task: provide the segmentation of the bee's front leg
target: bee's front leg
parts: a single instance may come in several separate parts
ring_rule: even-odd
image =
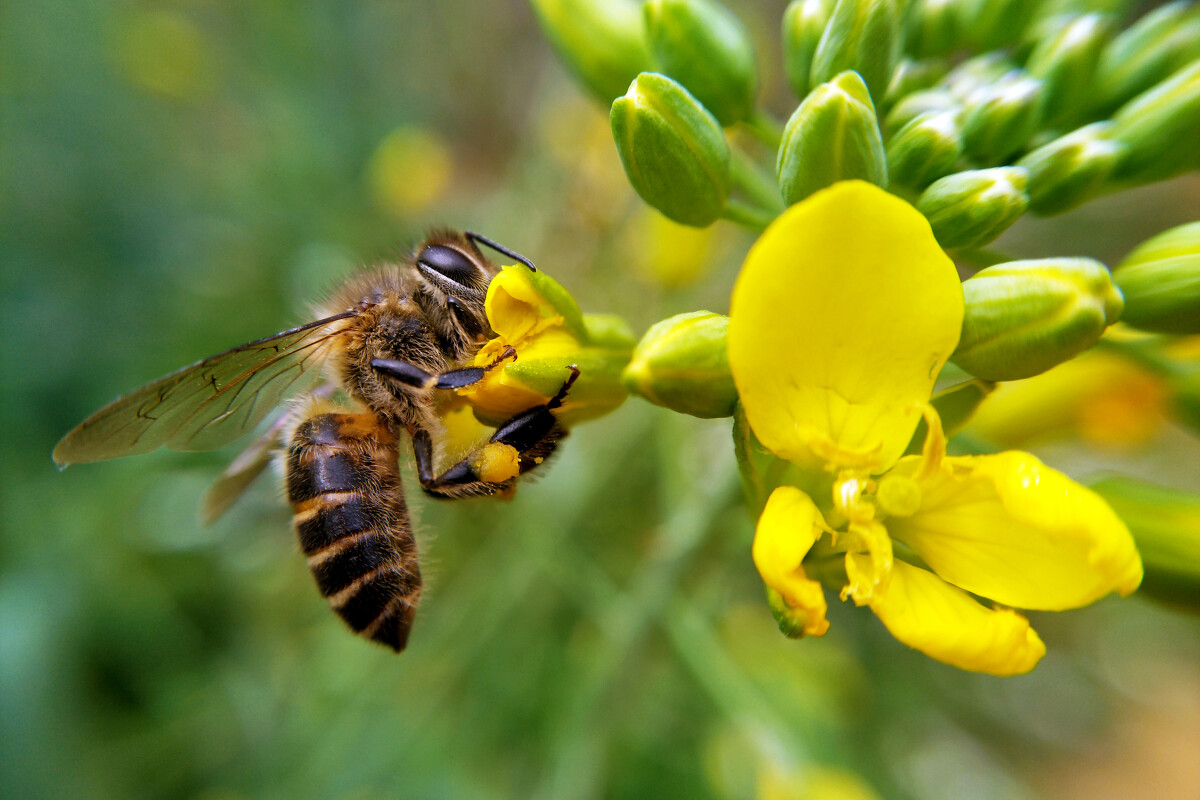
[[[439,475],[433,473],[432,441],[428,432],[422,429],[414,432],[412,438],[419,480],[424,491],[432,496],[446,498],[494,494],[510,488],[519,476],[543,463],[553,452],[557,444],[567,433],[553,413],[562,403],[580,373],[577,367],[570,367],[571,374],[556,394],[546,403],[519,413],[500,426],[485,445]],[[489,446],[505,445],[516,450],[518,458],[518,473],[502,481],[487,481],[480,474],[480,456]]]
[[[481,381],[488,371],[498,366],[507,359],[516,357],[516,350],[509,346],[487,366],[456,369],[438,374],[434,374],[407,362],[388,359],[372,359],[371,366],[374,370],[403,384],[420,390],[439,389],[445,390],[462,388]]]

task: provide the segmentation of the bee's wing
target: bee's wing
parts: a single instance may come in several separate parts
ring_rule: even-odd
[[[337,323],[356,314],[348,311],[238,347],[181,369],[116,400],[89,417],[60,441],[52,455],[59,467],[152,451],[162,446],[177,450],[205,450],[218,448],[246,434],[285,398],[311,388],[321,374],[318,368],[328,353],[330,342],[345,327]]]
[[[295,406],[283,412],[262,434],[255,438],[245,450],[234,459],[203,495],[199,514],[202,524],[207,526],[216,522],[270,464],[284,443],[284,435],[289,425],[296,420],[298,411]],[[328,397],[337,389],[336,384],[328,383],[311,392],[310,397]]]

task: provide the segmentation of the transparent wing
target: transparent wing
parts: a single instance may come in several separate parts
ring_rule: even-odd
[[[314,387],[333,338],[345,327],[339,322],[356,315],[349,311],[262,339],[203,360],[142,387],[102,408],[65,436],[54,449],[53,458],[59,467],[148,452],[163,446],[178,450],[206,450],[218,448],[246,434],[284,399]]]

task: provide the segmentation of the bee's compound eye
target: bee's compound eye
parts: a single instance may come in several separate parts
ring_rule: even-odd
[[[434,271],[446,278],[462,286],[470,286],[476,282],[479,271],[475,264],[463,254],[454,248],[441,245],[430,245],[423,248],[418,255],[417,261],[419,266],[425,269]]]

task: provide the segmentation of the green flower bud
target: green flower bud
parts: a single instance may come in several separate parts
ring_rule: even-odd
[[[1102,193],[1108,184],[1108,180],[1121,156],[1123,146],[1111,138],[1112,122],[1101,122],[1073,131],[1034,150],[1017,161],[1017,165],[1025,168],[1029,171],[1028,187],[1030,210],[1039,215],[1062,213]]]
[[[1132,183],[1140,183],[1163,179],[1200,166],[1200,58],[1166,80],[1125,104],[1114,116],[1113,137],[1128,147],[1114,173],[1114,178]]]
[[[1200,7],[1191,0],[1179,0],[1149,12],[1108,44],[1101,54],[1094,78],[1094,90],[1097,111],[1106,114],[1200,56]]]
[[[981,246],[998,237],[1024,213],[1028,205],[1027,184],[1027,170],[1019,167],[1001,167],[989,169],[959,172],[940,179],[927,188],[918,199],[916,206],[927,218],[940,245],[944,248],[968,248]]]
[[[960,32],[967,45],[975,51],[988,51],[1018,42],[1041,4],[1027,0],[962,0],[957,5],[957,11],[960,17]]]
[[[899,59],[901,45],[899,0],[838,0],[831,17],[819,42],[813,59],[811,79],[813,84],[831,81],[834,76],[849,70],[858,72],[874,97],[882,98]]]
[[[897,66],[889,83],[882,105],[889,108],[912,94],[930,88],[945,76],[948,68],[946,60],[930,58],[918,61],[904,59]]]
[[[646,29],[652,53],[661,71],[682,84],[725,126],[744,120],[754,110],[758,83],[758,76],[755,51],[746,31],[738,19],[726,9],[711,0],[648,0],[643,8]]]
[[[785,9],[782,26],[784,63],[788,82],[797,96],[803,98],[811,88],[810,77],[813,59],[819,41],[826,27],[834,5],[834,0],[792,0]]]
[[[887,163],[877,119],[870,95],[860,76],[854,72],[845,72],[814,89],[799,106],[787,123],[777,157],[777,170],[781,192],[787,204],[793,204],[819,190],[842,180],[861,179],[887,187]]]
[[[1126,306],[1122,321],[1141,330],[1180,334],[1200,334],[1200,222],[1192,222],[1169,230],[1142,243],[1122,261],[1114,271],[1114,280],[1125,296]]]
[[[989,53],[966,60],[957,66],[945,77],[937,88],[947,91],[960,103],[964,103],[978,92],[987,88],[1016,68],[1012,61],[1002,53]]]
[[[1138,592],[1196,609],[1200,607],[1200,497],[1193,493],[1159,486],[1126,478],[1114,477],[1105,479],[1090,487],[1106,500],[1131,531],[1142,559],[1145,574]]]
[[[544,33],[560,58],[589,90],[606,104],[623,93],[628,85],[639,73],[653,68],[641,16],[640,4],[629,0],[530,0]]]
[[[1103,264],[1084,257],[1009,262],[984,269],[963,283],[965,307],[962,334],[951,361],[976,377],[994,381],[1016,380],[1030,377],[1068,360],[1094,344],[1108,326],[1118,321],[1123,304],[1120,292],[1114,288],[1109,271]]]
[[[1049,125],[1070,120],[1081,110],[1088,105],[1089,91],[1101,52],[1111,36],[1113,27],[1111,19],[1107,15],[1092,13],[1076,17],[1057,29],[1056,33],[1039,41],[1026,63],[1026,68],[1031,75],[1042,80],[1040,115],[1043,124]]]
[[[992,84],[973,93],[968,102],[962,130],[965,152],[979,163],[988,166],[1006,163],[1009,157],[1023,149],[1038,127],[1042,83],[1021,70],[1013,70]]]
[[[954,112],[957,116],[962,110],[961,103],[954,96],[944,89],[932,89],[912,93],[900,100],[887,115],[885,123],[887,130],[896,132],[919,116],[933,112]]]
[[[953,52],[959,45],[961,37],[959,30],[960,22],[956,0],[915,0],[910,3],[906,12],[904,53],[920,58],[947,55]]]
[[[888,173],[890,183],[920,190],[933,181],[952,172],[963,150],[963,146],[956,115],[952,112],[930,112],[917,117],[897,132],[887,143]]]
[[[676,222],[699,227],[707,226],[720,217],[725,208],[731,188],[730,154],[720,123],[686,89],[666,76],[655,73],[641,73],[629,88],[628,92],[613,103],[610,118],[614,138],[623,166],[633,187],[646,202]]]
[[[726,350],[728,317],[710,312],[702,311],[679,315],[659,322],[650,328],[634,350],[632,358],[622,377],[625,388],[631,393],[671,410],[702,418],[731,417],[737,401],[737,394],[729,368]]]

